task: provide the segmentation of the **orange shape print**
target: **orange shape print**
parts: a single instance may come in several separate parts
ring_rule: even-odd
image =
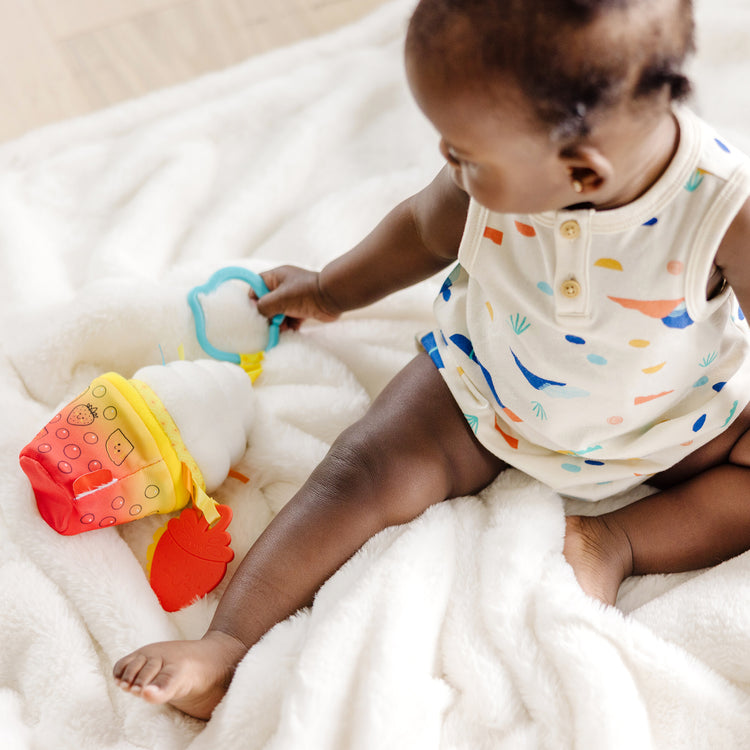
[[[497,421],[497,416],[495,419],[495,428],[503,437],[510,447],[514,449],[514,450],[518,449],[519,440],[506,433],[501,429]]]
[[[484,231],[484,237],[489,239],[497,245],[501,245],[503,241],[503,232],[497,229],[487,226]]]
[[[653,400],[667,395],[673,392],[673,390],[669,390],[657,394],[645,396],[637,397],[633,400],[635,405],[639,405]]]
[[[534,227],[530,225],[517,221],[515,221],[515,226],[520,234],[526,237],[534,237],[536,234]]]
[[[681,261],[673,260],[668,262],[666,267],[668,272],[673,275],[678,275],[683,272],[684,265]]]
[[[636,310],[652,318],[661,319],[666,317],[685,300],[683,298],[672,300],[637,300],[608,296],[609,299],[626,308]]]
[[[517,422],[523,422],[523,420],[519,417],[511,410],[507,407],[504,407],[503,411],[506,416],[512,421]]]

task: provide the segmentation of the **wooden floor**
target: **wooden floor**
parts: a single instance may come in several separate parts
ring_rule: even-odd
[[[0,121],[0,141],[11,139],[39,126],[79,115],[235,64],[255,54],[336,28],[355,20],[383,4],[386,0],[0,0],[0,99],[2,106]]]

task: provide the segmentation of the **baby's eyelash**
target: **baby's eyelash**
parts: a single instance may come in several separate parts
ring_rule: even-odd
[[[448,159],[450,163],[466,167],[474,166],[474,162],[471,161],[463,157],[458,156],[450,147],[447,151],[448,155]]]
[[[475,166],[475,163],[458,154],[453,147],[447,144],[442,138],[439,145],[439,150],[448,163],[449,164],[455,167],[471,167]]]
[[[447,156],[449,161],[457,165],[461,163],[462,160],[457,156],[451,147],[446,149]]]

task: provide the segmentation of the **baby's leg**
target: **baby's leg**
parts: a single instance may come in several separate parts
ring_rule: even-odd
[[[225,692],[236,665],[252,645],[275,624],[311,602],[316,591],[369,538],[385,527],[410,521],[431,505],[450,497],[473,494],[489,483],[505,466],[478,443],[443,380],[427,355],[421,353],[387,386],[362,420],[345,431],[297,494],[290,500],[248,552],[222,597],[208,632],[201,640],[155,644],[142,648],[117,662],[113,672],[120,685],[151,702],[169,703],[192,715],[207,719]]]
[[[565,553],[584,591],[609,603],[614,603],[620,583],[630,575],[687,571],[711,566],[750,549],[750,407],[747,407],[727,431],[693,453],[672,468],[653,477],[649,483],[659,488],[660,492],[619,510],[597,517],[571,517],[567,522]]]

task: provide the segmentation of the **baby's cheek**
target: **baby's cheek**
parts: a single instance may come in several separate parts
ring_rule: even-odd
[[[461,189],[468,192],[464,182],[463,175],[462,171],[460,167],[451,167],[451,176],[455,184]]]
[[[508,203],[503,192],[494,186],[489,186],[484,183],[476,181],[467,181],[466,192],[479,204],[493,212],[504,213],[509,211]]]

